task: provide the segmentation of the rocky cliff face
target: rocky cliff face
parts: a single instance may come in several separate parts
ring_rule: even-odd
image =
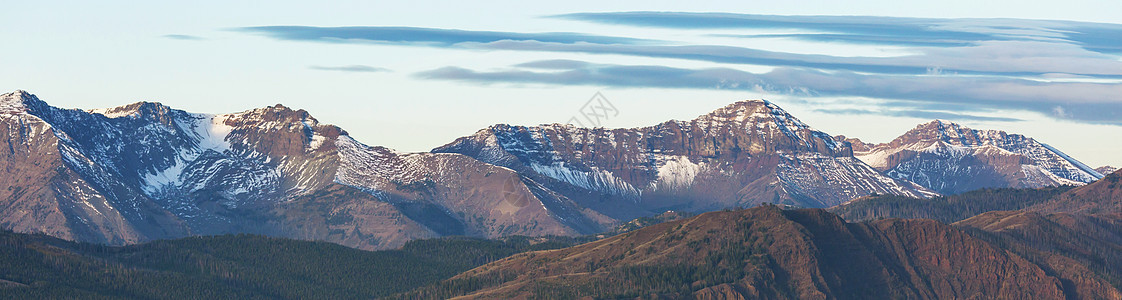
[[[8,146],[0,151],[0,164],[17,176],[0,179],[1,226],[22,232],[39,232],[76,240],[120,244],[198,234],[255,233],[304,239],[326,240],[364,249],[393,247],[412,239],[454,234],[493,237],[508,235],[569,235],[598,232],[615,221],[583,208],[513,171],[454,154],[404,154],[380,147],[369,147],[354,140],[338,127],[321,124],[306,112],[279,105],[232,114],[192,114],[155,103],[142,102],[119,107],[84,111],[54,108],[24,91],[0,95],[0,117],[4,122],[0,130],[8,139]]]
[[[911,181],[944,194],[954,194],[987,187],[1035,188],[1060,185],[1081,185],[1102,178],[1101,174],[1054,148],[1028,137],[995,130],[975,130],[950,122],[936,120],[916,127],[891,142],[872,146],[866,150],[855,152],[856,157],[892,177]]]
[[[924,197],[934,194],[927,189],[886,177],[853,157],[850,143],[836,141],[829,135],[813,129],[770,102],[757,100],[738,102],[689,121],[669,121],[655,126],[625,129],[582,128],[557,124],[532,127],[496,125],[432,150],[436,153],[459,153],[493,164],[513,169],[586,206],[623,220],[670,210],[703,211],[768,202],[810,207],[829,207],[850,199],[874,193]]]

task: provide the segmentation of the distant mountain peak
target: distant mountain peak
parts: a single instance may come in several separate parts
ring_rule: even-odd
[[[10,99],[21,99],[34,97],[34,95],[33,95],[28,92],[24,90],[15,90],[15,91],[7,93],[0,95],[0,98],[4,99],[6,101]]]
[[[106,108],[85,110],[88,112],[105,116],[109,118],[132,117],[149,115],[156,115],[161,116],[166,115],[174,109],[159,102],[140,101],[133,103],[121,106]]]
[[[274,104],[276,105],[257,108],[242,113],[274,114],[279,117],[298,119],[314,119],[309,112],[303,109],[297,109],[286,106],[282,104]]]
[[[854,152],[865,152],[869,151],[877,145],[869,143],[863,141],[858,138],[854,138],[848,137],[844,135],[838,135],[834,136],[834,140],[840,142],[849,142]]]
[[[36,96],[23,90],[15,90],[17,91],[7,93],[0,95],[0,113],[22,113],[46,105],[43,101],[39,100]]]
[[[956,133],[963,131],[974,130],[970,128],[955,122],[941,119],[936,119],[919,125],[915,128],[918,130],[930,130],[944,135],[945,136],[955,136]]]
[[[739,122],[767,120],[782,124],[788,124],[793,125],[799,128],[809,128],[809,126],[795,118],[777,105],[766,100],[758,99],[754,100],[746,100],[738,101],[699,117],[695,120],[699,121],[722,122]]]
[[[847,153],[852,151],[842,143],[838,143],[829,135],[817,130],[798,119],[779,106],[767,100],[743,100],[728,105],[701,116],[690,122],[710,134],[723,135],[729,130],[739,131],[743,130],[754,135],[777,137],[781,136],[785,137],[802,149],[817,149],[812,151]],[[822,142],[824,147],[814,147],[818,142]]]
[[[745,99],[728,104],[723,108],[742,107],[754,107],[762,105],[767,106],[776,106],[771,102],[764,99]]]
[[[275,104],[275,106],[252,109],[236,113],[230,113],[232,118],[247,119],[263,122],[260,126],[274,126],[288,124],[294,124],[294,122],[299,122],[307,127],[314,127],[320,125],[320,120],[314,118],[311,113],[301,109],[294,109],[287,107],[282,104]]]
[[[951,121],[940,119],[936,119],[916,126],[917,130],[921,128],[932,129],[930,128],[939,129],[969,129],[962,125]]]
[[[1010,134],[1006,132],[998,130],[982,130],[974,129],[949,121],[937,119],[917,126],[891,142],[891,144],[898,145],[908,144],[942,142],[950,145],[961,146],[980,146],[993,143],[1009,139],[1021,140],[1030,139],[1022,135],[1016,134]]]
[[[897,179],[905,179],[946,194],[953,194],[984,187],[1010,187],[1033,188],[1058,185],[1078,185],[1090,182],[1102,177],[1099,173],[1055,148],[1024,135],[1007,133],[999,130],[975,130],[947,120],[934,120],[919,125],[888,143],[875,145],[864,150],[855,150],[855,156],[872,166]]]

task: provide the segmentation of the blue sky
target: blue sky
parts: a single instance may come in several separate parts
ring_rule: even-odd
[[[817,129],[883,143],[920,123],[939,117],[981,129],[1001,129],[1038,138],[1091,165],[1122,165],[1122,52],[1121,2],[1113,1],[1076,1],[1029,3],[1022,1],[943,1],[917,4],[898,1],[707,2],[655,1],[569,1],[545,4],[507,1],[479,3],[338,1],[328,4],[290,1],[256,2],[204,1],[189,3],[27,1],[7,4],[0,12],[0,90],[26,89],[56,106],[78,108],[112,107],[145,99],[196,112],[233,112],[280,103],[309,111],[323,122],[340,125],[363,142],[408,151],[425,151],[497,122],[525,125],[568,121],[595,92],[602,92],[619,110],[619,115],[604,121],[604,127],[640,127],[672,119],[690,119],[736,100],[762,98],[772,100]]]

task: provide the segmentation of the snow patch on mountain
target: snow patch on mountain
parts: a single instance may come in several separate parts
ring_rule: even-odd
[[[1035,186],[1028,186],[1032,188],[1036,188],[1045,187],[1040,183],[1053,182],[1062,185],[1082,185],[1086,183],[1075,181],[1057,176],[1048,170],[1039,166],[1033,165],[1022,165],[1022,172],[1026,178],[1025,182],[1035,184]]]
[[[835,203],[820,203],[824,208],[840,204],[851,199],[866,196],[873,193],[902,195],[918,198],[928,198],[940,195],[935,192],[919,186],[914,186],[906,181],[898,181],[884,175],[854,157],[832,157],[817,153],[800,153],[795,155],[786,155],[784,161],[780,163],[777,174],[785,190],[790,193],[810,198],[820,194],[832,194],[843,195],[843,197],[834,197],[841,200]]]
[[[176,126],[188,133],[193,142],[189,145],[184,145],[176,148],[171,159],[171,165],[163,169],[149,170],[141,173],[142,190],[149,196],[156,197],[179,188],[184,184],[184,172],[190,168],[206,167],[211,175],[221,170],[219,165],[199,166],[195,163],[208,151],[214,151],[221,154],[231,150],[232,146],[227,138],[234,128],[226,124],[229,115],[187,114],[184,118],[176,120]],[[171,129],[160,127],[160,130],[169,131]],[[245,182],[250,185],[253,182]],[[189,190],[197,190],[197,187]],[[205,179],[203,183],[208,183]]]
[[[182,183],[181,176],[187,164],[178,159],[177,159],[173,165],[166,169],[152,173],[143,174],[142,180],[143,184],[142,189],[150,196],[160,193],[162,189],[172,187],[179,187]]]
[[[24,102],[27,97],[29,97],[27,93],[21,90],[0,95],[0,113],[7,114],[16,114],[25,112],[27,108]]]
[[[388,182],[405,183],[411,183],[425,178],[422,166],[415,165],[414,160],[402,158],[409,155],[382,147],[369,147],[348,136],[340,136],[335,144],[339,151],[341,163],[337,172],[335,181],[342,184],[369,190],[377,191],[393,187]]]
[[[137,116],[137,111],[123,110],[118,107],[113,108],[90,109],[85,111],[94,114],[98,114],[112,119],[116,118],[133,117]]]
[[[219,152],[224,152],[231,149],[231,143],[227,140],[227,136],[231,133],[234,128],[226,124],[226,120],[230,117],[225,115],[194,114],[195,121],[192,127],[194,133],[198,140],[198,144],[199,148],[213,150]]]
[[[1041,143],[1041,147],[1042,146],[1053,152],[1058,155],[1072,165],[1089,174],[1094,179],[1090,181],[1101,179],[1105,175],[1100,173],[1093,168],[1071,157],[1059,150],[1045,143]]]
[[[313,135],[309,142],[308,149],[312,151],[318,150],[324,143],[327,139],[327,137],[317,134],[313,134]]]
[[[704,163],[693,163],[687,156],[669,155],[662,155],[652,154],[652,160],[654,160],[657,167],[657,179],[650,184],[651,190],[662,190],[679,191],[689,188],[703,168]]]
[[[888,157],[897,152],[887,149],[874,149],[874,150],[866,152],[857,153],[857,152],[854,153],[856,158],[875,168],[882,169],[887,167],[888,163]]]
[[[592,167],[590,171],[583,171],[574,169],[569,167],[563,162],[557,162],[551,165],[543,165],[531,162],[530,166],[535,172],[567,183],[587,189],[611,195],[624,197],[631,200],[637,200],[641,194],[641,191],[622,179],[614,176],[611,172]]]

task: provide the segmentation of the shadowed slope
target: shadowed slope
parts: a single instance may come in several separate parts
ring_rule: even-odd
[[[776,299],[860,299],[883,298],[936,299],[961,298],[1015,298],[1062,299],[1072,291],[1064,286],[1062,278],[1055,277],[1026,259],[991,245],[951,226],[928,220],[886,220],[869,223],[845,223],[841,218],[821,210],[783,211],[771,205],[741,211],[708,213],[689,219],[659,224],[603,240],[565,249],[520,254],[464,273],[440,284],[412,292],[407,297],[439,298],[453,296],[480,298],[593,296],[606,298],[657,295],[676,297],[718,298],[734,297]],[[1082,288],[1092,289],[1086,285],[1109,286],[1091,276]]]

